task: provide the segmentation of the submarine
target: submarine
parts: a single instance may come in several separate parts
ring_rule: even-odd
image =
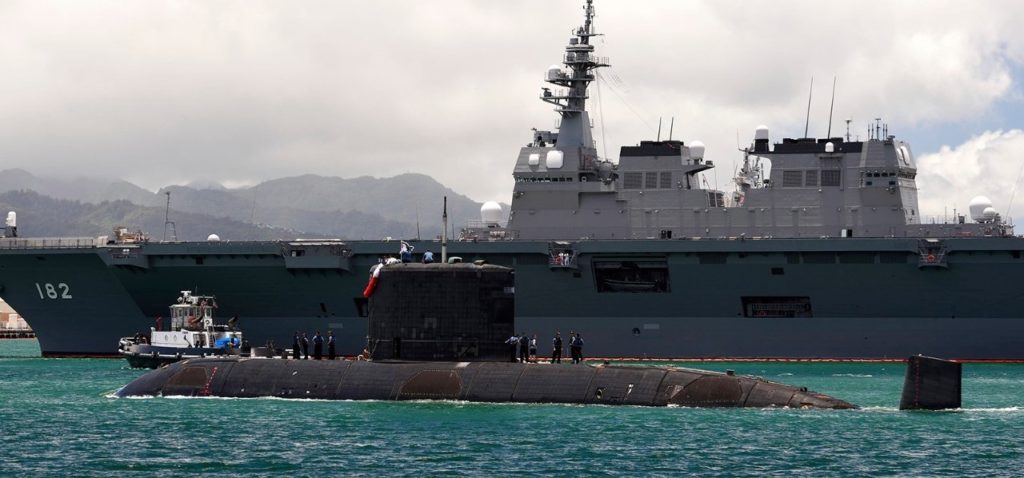
[[[848,402],[800,388],[753,377],[675,367],[614,365],[591,365],[561,366],[548,364],[484,362],[403,362],[299,360],[228,358],[205,358],[174,363],[140,377],[117,392],[118,397],[163,396],[258,398],[266,397],[338,400],[443,400],[502,403],[545,403],[699,407],[780,407],[830,409],[850,409],[856,407]]]
[[[453,400],[457,401],[703,407],[783,407],[829,409],[852,409],[856,405],[802,388],[756,377],[670,366],[643,365],[510,363],[506,338],[514,333],[514,270],[489,264],[424,264],[400,263],[374,266],[366,297],[355,302],[369,322],[368,360],[309,360],[245,357],[196,358],[173,363],[143,375],[115,392],[118,397],[166,396],[255,398],[266,397],[336,400]]]
[[[425,264],[395,263],[373,267],[365,296],[354,303],[368,322],[367,360],[307,360],[272,358],[271,354],[251,357],[225,356],[186,359],[146,373],[115,392],[116,397],[155,397],[160,396],[350,400],[447,400],[471,402],[589,404],[642,406],[855,409],[857,405],[804,388],[766,380],[762,378],[673,366],[640,365],[525,363],[511,362],[506,338],[514,333],[514,270],[486,264]],[[961,407],[961,367],[959,363],[931,357],[909,357],[900,410],[941,410]]]

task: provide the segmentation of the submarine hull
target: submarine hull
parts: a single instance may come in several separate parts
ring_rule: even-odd
[[[674,367],[650,366],[572,366],[487,362],[404,362],[314,361],[231,358],[206,358],[181,361],[145,374],[116,392],[119,397],[154,396],[203,396],[247,398],[268,397],[337,400],[454,400],[478,402],[557,403],[651,406],[716,407],[783,407],[837,409],[856,408],[850,403],[800,388],[752,377]]]

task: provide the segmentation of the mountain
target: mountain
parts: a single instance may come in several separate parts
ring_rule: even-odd
[[[30,190],[45,196],[93,204],[116,201],[158,210],[160,218],[148,231],[163,233],[163,213],[169,191],[171,204],[170,219],[176,223],[180,237],[183,233],[204,236],[214,229],[207,227],[189,233],[191,219],[199,223],[210,223],[209,218],[227,218],[242,224],[260,224],[285,230],[306,231],[317,236],[350,239],[380,239],[386,237],[412,238],[418,236],[428,238],[440,235],[442,198],[448,196],[449,225],[457,230],[478,217],[481,204],[444,186],[429,176],[418,174],[406,174],[388,178],[359,177],[350,179],[309,175],[271,180],[251,187],[228,189],[214,182],[195,182],[188,186],[168,186],[154,193],[124,181],[88,179],[62,180],[39,178],[23,170],[0,170],[0,192]],[[120,224],[136,227],[126,215]],[[19,211],[22,222],[28,220],[24,211]],[[185,222],[186,213],[194,214]]]
[[[251,187],[235,189],[196,189],[180,186],[165,187],[161,192],[171,191],[172,209],[204,212],[233,218],[237,220],[268,224],[295,229],[324,231],[344,238],[379,239],[387,236],[400,237],[414,237],[419,222],[421,238],[439,236],[443,199],[447,194],[450,223],[460,229],[470,220],[478,219],[481,204],[455,192],[426,175],[405,174],[389,178],[360,177],[351,179],[310,175],[272,180]]]
[[[128,182],[119,179],[107,180],[91,178],[57,179],[37,177],[22,169],[9,169],[0,171],[0,192],[23,190],[31,190],[44,195],[59,199],[67,199],[77,201],[97,203],[104,201],[126,200],[139,205],[157,205],[154,201],[158,199],[153,193]]]
[[[164,227],[164,209],[157,207],[143,207],[124,200],[106,201],[96,204],[48,197],[33,191],[21,191],[0,192],[0,211],[14,210],[18,212],[18,233],[20,237],[50,237],[65,236],[88,237],[111,236],[114,225],[122,225],[149,232],[152,239],[162,239]],[[291,239],[296,237],[317,235],[282,228],[254,225],[225,218],[193,213],[177,213],[177,240],[204,241],[210,233],[215,233],[225,240],[258,240]]]

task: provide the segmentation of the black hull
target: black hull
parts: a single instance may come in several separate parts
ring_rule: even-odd
[[[857,407],[847,402],[800,388],[750,377],[674,367],[628,366],[545,365],[489,362],[386,362],[342,361],[300,361],[245,359],[196,359],[179,363],[143,375],[116,392],[119,397],[154,396],[207,396],[244,398],[267,397],[334,400],[458,400],[476,402],[555,403],[650,406],[722,407],[780,407],[846,409]]]
[[[1024,314],[1014,300],[989,300],[985,297],[1016,297],[1017,284],[1024,283],[1024,238],[946,238],[945,267],[920,266],[917,238],[835,239],[581,241],[573,245],[577,254],[573,267],[552,267],[548,261],[548,242],[452,243],[449,254],[515,268],[515,327],[528,334],[538,333],[541,354],[550,355],[550,338],[556,330],[582,332],[586,357],[812,359],[899,359],[919,353],[961,360],[1024,361]],[[27,320],[36,333],[44,356],[115,355],[112,345],[123,335],[148,329],[180,289],[194,287],[218,295],[221,316],[238,316],[249,343],[290,347],[293,332],[335,331],[338,355],[354,356],[364,349],[368,332],[366,319],[358,316],[354,299],[361,297],[371,264],[396,249],[394,243],[362,241],[346,243],[353,253],[341,263],[306,256],[309,262],[295,263],[281,254],[281,242],[150,244],[140,248],[137,265],[108,264],[106,248],[0,250],[0,295]],[[602,292],[599,265],[624,259],[664,263],[667,281],[664,292]],[[760,304],[790,308],[763,315],[745,300],[768,297],[806,301],[807,307],[796,310],[793,304]],[[36,283],[67,283],[71,298],[41,299]],[[413,242],[418,250],[440,250],[436,241]]]

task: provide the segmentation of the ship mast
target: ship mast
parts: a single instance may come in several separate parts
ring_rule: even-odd
[[[562,62],[565,67],[553,66],[548,70],[545,81],[562,88],[553,91],[549,88],[543,88],[542,100],[556,106],[555,110],[562,118],[559,130],[557,144],[558,149],[568,152],[580,152],[582,157],[586,157],[594,147],[589,118],[586,108],[587,90],[590,83],[595,80],[594,69],[609,66],[607,58],[598,57],[593,54],[594,46],[590,44],[590,38],[601,35],[593,31],[594,8],[591,0],[586,0],[584,25],[575,30],[566,47]]]

